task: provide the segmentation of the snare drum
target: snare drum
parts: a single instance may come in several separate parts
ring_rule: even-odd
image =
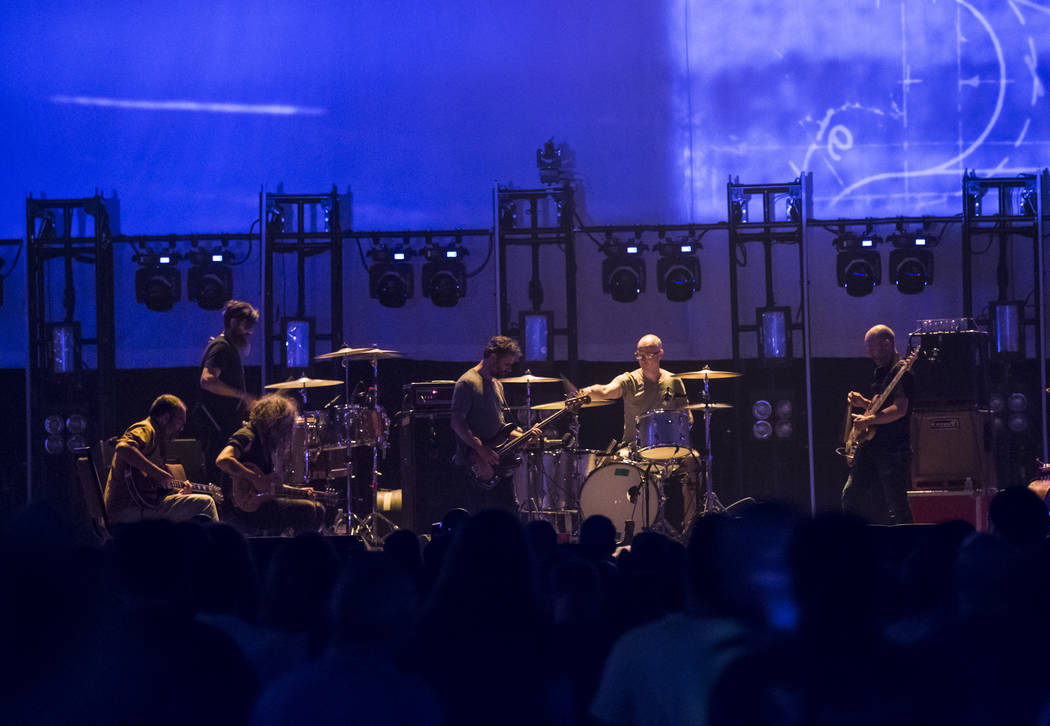
[[[691,451],[690,432],[692,423],[689,411],[680,409],[650,411],[636,418],[639,449],[638,453],[643,459],[661,461],[689,456]]]
[[[561,448],[547,451],[526,451],[523,455],[521,464],[513,473],[513,484],[516,500],[521,511],[558,511],[573,508],[581,485],[594,467],[597,452],[586,449],[571,449]]]
[[[579,496],[581,520],[592,515],[601,515],[611,519],[621,540],[624,534],[625,522],[634,521],[636,531],[640,531],[645,524],[656,522],[660,507],[660,493],[656,484],[647,474],[648,465],[629,461],[616,461],[597,468],[587,476]],[[649,488],[648,507],[646,511],[645,486]]]

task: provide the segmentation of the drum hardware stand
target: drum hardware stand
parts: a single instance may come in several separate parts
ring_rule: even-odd
[[[351,530],[372,546],[380,545],[383,538],[380,534],[380,525],[385,525],[389,530],[388,534],[398,529],[397,525],[378,511],[378,497],[379,479],[382,475],[379,469],[380,448],[385,453],[388,443],[383,432],[381,409],[379,401],[380,381],[378,367],[378,357],[372,356],[371,361],[373,371],[374,391],[372,410],[377,423],[376,442],[372,447],[372,459],[370,489],[371,497],[371,510],[363,519],[350,513],[350,475],[347,480],[348,518],[357,525]],[[348,475],[350,465],[349,461],[350,445],[348,433]]]
[[[704,409],[705,433],[705,448],[703,456],[700,462],[700,472],[704,491],[702,504],[698,502],[698,515],[702,516],[726,510],[713,490],[712,466],[713,462],[711,439],[711,422],[712,410],[709,406]],[[703,377],[703,391],[701,397],[701,403],[710,404],[709,381],[708,376]]]

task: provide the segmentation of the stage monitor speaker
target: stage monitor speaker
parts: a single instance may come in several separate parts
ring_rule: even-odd
[[[974,486],[981,488],[995,487],[995,477],[989,466],[985,440],[985,428],[984,415],[974,408],[915,411],[911,414],[912,466],[912,482],[914,487],[931,486],[940,488],[947,484],[956,487],[962,487],[968,478]]]
[[[986,334],[980,331],[928,333],[921,335],[921,352],[912,369],[915,379],[915,388],[912,404],[914,408],[936,408],[948,406],[977,406],[987,401],[986,359]]]
[[[932,524],[956,520],[966,521],[973,525],[978,532],[986,532],[989,528],[989,505],[997,492],[993,487],[976,491],[969,490],[959,491],[909,491],[907,496],[915,524]]]
[[[463,480],[451,461],[456,445],[456,436],[450,426],[450,411],[429,411],[402,416],[400,420],[400,470],[402,486],[402,507],[400,523],[402,527],[408,527],[418,534],[430,533],[432,522],[439,521],[451,509],[464,506]]]

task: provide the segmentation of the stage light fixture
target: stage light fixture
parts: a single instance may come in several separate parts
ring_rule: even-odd
[[[221,310],[233,296],[232,268],[225,264],[230,253],[222,248],[207,249],[194,246],[187,255],[191,265],[187,274],[187,290],[188,298],[195,301],[202,310]]]
[[[609,237],[601,248],[606,256],[602,264],[603,292],[610,294],[614,301],[627,303],[635,301],[641,293],[645,291],[645,261],[641,257],[641,251],[648,248],[636,239],[627,244]]]
[[[283,333],[283,364],[286,369],[306,369],[314,357],[315,340],[314,335],[314,323],[313,318],[294,318],[286,317],[281,319],[281,329]]]
[[[135,255],[135,261],[140,265],[135,277],[136,301],[145,304],[148,309],[159,312],[168,312],[181,297],[181,274],[177,267],[179,254],[171,250],[161,253],[147,249]]]
[[[430,299],[437,307],[453,307],[466,293],[466,268],[461,260],[468,252],[458,241],[446,246],[427,244],[422,253],[427,262],[422,267],[422,294]]]
[[[414,275],[412,266],[406,261],[414,252],[408,245],[407,239],[392,248],[374,238],[373,246],[367,253],[373,261],[369,268],[369,295],[385,307],[398,308],[404,306],[406,302],[414,293]]]
[[[903,225],[898,225],[897,230],[886,238],[895,248],[891,253],[889,263],[893,283],[902,294],[918,294],[933,282],[933,257],[928,248],[936,244],[936,238],[927,235],[925,231],[915,234],[904,231]]]
[[[758,440],[768,440],[773,433],[773,426],[768,419],[760,419],[753,422],[752,431],[753,437]]]
[[[833,244],[838,251],[836,258],[836,272],[838,285],[846,289],[847,294],[854,297],[860,297],[870,294],[877,285],[881,284],[881,259],[878,252],[874,249],[879,239],[870,233],[862,237],[848,230],[842,232],[834,239]]]
[[[671,302],[683,302],[691,299],[695,291],[699,291],[701,280],[700,264],[697,255],[698,244],[689,239],[678,242],[662,242],[655,246],[660,255],[657,266],[658,291],[664,293]]]
[[[989,308],[992,338],[995,354],[1006,357],[1023,357],[1025,353],[1024,326],[1024,303],[1020,301],[997,301],[989,303]]]
[[[756,313],[758,337],[758,358],[765,363],[792,359],[791,309],[787,307],[768,307],[756,309]]]
[[[758,399],[752,403],[752,414],[754,418],[761,420],[765,420],[770,418],[773,412],[773,408],[769,401],[764,399]]]
[[[745,194],[742,189],[734,188],[730,192],[730,209],[731,221],[738,224],[749,222],[749,212],[748,210],[749,196]]]
[[[47,337],[49,344],[48,368],[52,374],[66,374],[78,372],[81,367],[82,343],[80,322],[71,322],[56,323],[47,325]]]

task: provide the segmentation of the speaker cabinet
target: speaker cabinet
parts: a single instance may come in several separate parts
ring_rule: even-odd
[[[987,401],[987,335],[979,330],[962,332],[922,334],[921,351],[912,370],[916,383],[912,404],[914,408],[975,407]]]
[[[996,482],[987,452],[984,415],[974,408],[915,411],[911,414],[912,466],[912,487],[961,488],[968,479],[979,488],[995,488]]]
[[[431,411],[402,416],[400,423],[400,470],[403,496],[401,518],[401,526],[410,528],[418,534],[430,533],[431,523],[438,521],[452,508],[464,506],[465,496],[462,478],[451,461],[456,445],[456,437],[450,426],[450,411]]]

